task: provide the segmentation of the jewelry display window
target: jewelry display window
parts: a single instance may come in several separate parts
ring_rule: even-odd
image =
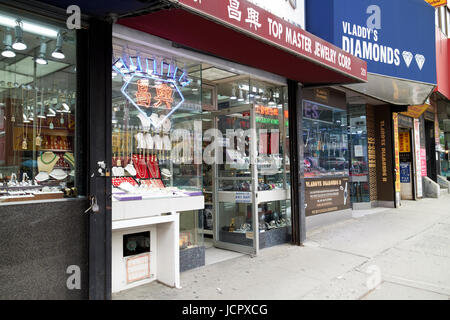
[[[59,25],[21,15],[0,11],[0,36],[3,41],[0,65],[0,202],[8,202],[55,199],[66,197],[74,197],[78,195],[75,183],[75,163],[76,159],[75,148],[76,77],[76,36],[75,31],[65,29],[65,25]]]
[[[116,38],[113,40],[112,93],[112,176],[114,200],[132,200],[159,199],[164,203],[175,197],[203,195],[202,162],[202,66],[189,60],[170,56],[165,53]],[[181,250],[203,245],[203,236],[199,231],[202,227],[199,216],[199,211],[187,210],[180,213],[180,231],[179,246]]]
[[[167,188],[202,192],[201,169],[201,154],[198,161],[198,150],[193,150],[196,139],[201,141],[202,120],[201,109],[201,65],[167,56],[155,51],[147,51],[128,42],[114,39],[114,61],[112,71],[113,88],[112,111],[113,132],[112,137],[112,149],[113,153],[112,166],[113,184],[117,179],[117,184],[121,186],[121,178],[126,177],[132,178],[140,188],[149,192],[160,193]],[[201,153],[201,143],[199,148]]]
[[[349,170],[348,130],[347,125],[347,111],[312,101],[303,100],[303,129],[304,151],[304,158],[305,178],[315,178],[339,176],[349,176]]]

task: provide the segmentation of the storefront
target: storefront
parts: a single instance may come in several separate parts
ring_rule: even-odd
[[[207,259],[207,241],[216,248],[257,255],[261,249],[287,242],[300,245],[305,239],[304,191],[314,182],[343,191],[333,206],[348,208],[348,165],[340,160],[347,155],[344,132],[346,116],[342,93],[331,91],[327,102],[310,95],[304,102],[302,86],[322,84],[345,84],[366,81],[366,63],[303,30],[304,18],[293,24],[277,17],[277,7],[259,8],[250,1],[227,1],[202,4],[196,1],[174,1],[146,14],[119,20],[117,24],[91,18],[77,31],[65,29],[64,10],[52,7],[46,11],[39,6],[38,15],[5,7],[5,16],[12,16],[12,25],[3,26],[5,46],[3,57],[0,151],[2,182],[2,215],[6,215],[0,230],[11,245],[2,253],[10,264],[0,270],[12,280],[2,287],[2,297],[17,291],[25,297],[109,299],[111,293],[156,280],[173,287],[181,286],[179,272],[204,265]],[[306,131],[310,132],[311,157],[316,157],[319,164],[308,184],[304,184],[303,145]],[[24,234],[32,238],[33,246],[21,244],[21,250],[13,249]],[[34,265],[19,287],[17,280],[25,272],[17,266]],[[303,13],[303,1],[298,1],[288,10]],[[22,33],[28,49],[22,53],[15,44],[20,42]],[[49,17],[61,13],[61,22]],[[309,118],[304,117],[305,109],[310,107]],[[41,34],[46,26],[52,34]],[[316,202],[316,210],[322,210],[324,206]],[[13,212],[15,221],[5,218]]]
[[[340,1],[338,6],[331,1],[319,1],[308,0],[306,4],[307,30],[327,40],[368,63],[368,82],[363,84],[345,85],[340,88],[347,95],[349,134],[349,167],[351,203],[354,209],[366,209],[377,206],[398,207],[401,199],[413,199],[422,197],[422,167],[417,174],[417,154],[426,157],[419,146],[418,152],[414,152],[414,143],[413,117],[407,118],[400,113],[419,108],[425,104],[436,86],[436,62],[434,18],[434,8],[424,1],[419,0],[383,1]],[[331,26],[322,24],[317,17],[330,17],[332,21]],[[421,21],[420,25],[411,21]],[[426,141],[424,136],[419,142]]]
[[[312,154],[323,168],[318,167],[313,180],[328,184],[328,188],[336,188],[335,178],[341,177],[343,193],[347,194],[348,169],[345,164],[334,164],[345,155],[345,97],[332,91],[328,105],[316,104],[307,89],[302,92],[306,97],[301,100],[290,92],[286,65],[277,63],[273,65],[262,57],[273,48],[247,36],[263,38],[276,37],[272,32],[284,30],[298,34],[290,45],[308,55],[320,45],[302,30],[245,1],[213,5],[187,2],[185,10],[158,11],[145,16],[122,20],[114,27],[113,106],[117,102],[118,108],[113,110],[113,119],[118,120],[118,134],[126,137],[144,135],[154,146],[139,147],[139,141],[134,145],[138,148],[127,152],[135,157],[135,170],[141,184],[147,178],[155,178],[156,188],[139,189],[149,197],[157,197],[161,192],[160,186],[171,192],[191,192],[203,199],[200,207],[179,209],[179,250],[180,271],[208,264],[210,247],[257,255],[261,249],[288,242],[296,243],[299,239],[299,226],[304,228],[299,207],[298,186],[302,185],[296,172],[300,172],[298,163],[292,164],[292,154],[297,148],[296,128],[307,126],[302,132],[310,132],[312,145],[316,147]],[[141,174],[136,163],[148,157],[156,159],[161,175]],[[227,14],[226,18],[222,14],[231,10],[234,14],[257,11],[261,18],[247,25]],[[154,279],[148,257],[160,255],[151,249],[142,265],[147,280],[138,279],[137,285]],[[115,244],[113,240],[113,292],[129,287],[122,275],[123,286],[114,286],[117,276],[114,267]],[[194,39],[191,35],[199,24],[207,24],[209,32]],[[309,104],[310,122],[295,123],[297,119],[304,119],[305,104]],[[216,14],[218,24],[201,18],[203,13]],[[310,73],[294,73],[292,69],[289,75],[309,81]],[[124,269],[130,259],[118,254],[117,262]],[[241,35],[220,25],[224,23],[243,29]],[[223,45],[221,37],[236,41],[234,49]],[[349,202],[338,196],[335,204],[347,209]],[[120,197],[113,196],[113,239],[115,232],[115,203]],[[174,100],[161,100],[162,87]],[[319,153],[320,144],[335,150]],[[311,204],[311,210],[323,210],[324,205]],[[292,60],[292,55],[278,50],[277,54]],[[124,125],[122,110],[130,117],[130,122]],[[300,63],[310,69],[310,64],[298,59],[292,67]],[[244,42],[246,48],[254,48],[254,52],[238,49]],[[169,26],[164,29],[156,28],[163,20]],[[265,21],[275,21],[279,23],[276,30],[274,22],[264,28]],[[325,129],[329,131],[327,139],[319,133]],[[268,27],[274,28],[269,34],[260,33]],[[192,15],[191,10],[200,10],[200,17]],[[304,106],[299,116],[296,109],[299,104]],[[235,62],[213,57],[211,53]],[[164,141],[162,146],[156,145],[160,138]],[[146,116],[151,121],[145,129]],[[295,189],[290,182],[297,178]],[[162,133],[158,127],[158,121],[162,122]],[[305,182],[306,190],[311,182]],[[129,219],[129,214],[120,221]],[[296,44],[300,38],[304,42]]]

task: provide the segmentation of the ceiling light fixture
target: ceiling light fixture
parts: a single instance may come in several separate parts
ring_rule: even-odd
[[[22,20],[22,28],[24,32],[40,35],[45,37],[54,39],[57,37],[58,31],[55,29],[43,26],[44,25],[28,22]],[[14,28],[16,25],[17,17],[9,16],[8,15],[0,14],[0,25],[4,26],[8,28]]]
[[[7,28],[7,31],[5,35],[4,44],[5,45],[4,49],[1,54],[3,56],[9,58],[15,57],[16,55],[14,51],[12,49],[12,36],[10,32],[8,31],[11,29]]]
[[[55,50],[52,53],[52,57],[56,59],[60,59],[60,60],[65,58],[65,56],[62,50],[63,41],[63,37],[61,33],[59,32],[57,37]]]
[[[12,46],[13,49],[20,51],[26,50],[27,49],[27,45],[25,43],[23,39],[23,24],[21,19],[17,19],[16,21],[15,30],[15,41],[13,45]]]
[[[47,45],[44,38],[42,38],[41,41],[40,48],[38,56],[35,60],[37,64],[43,65],[47,65],[48,64],[48,60],[46,58]]]

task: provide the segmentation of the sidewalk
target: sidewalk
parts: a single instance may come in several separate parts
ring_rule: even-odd
[[[184,299],[195,300],[228,299],[232,300],[249,299],[275,300],[282,299],[450,299],[450,194],[438,199],[426,199],[418,201],[403,201],[401,209],[379,209],[368,211],[355,211],[352,219],[317,229],[308,233],[304,247],[285,245],[263,250],[259,256],[255,258],[244,256],[186,272],[181,275],[182,289],[172,289],[157,283],[153,283],[112,295],[114,299]]]

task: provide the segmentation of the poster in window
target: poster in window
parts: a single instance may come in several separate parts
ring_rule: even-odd
[[[317,179],[306,179],[305,184],[305,188],[306,216],[312,216],[334,211],[344,210],[350,208],[350,191],[349,180],[348,176],[343,178]]]

